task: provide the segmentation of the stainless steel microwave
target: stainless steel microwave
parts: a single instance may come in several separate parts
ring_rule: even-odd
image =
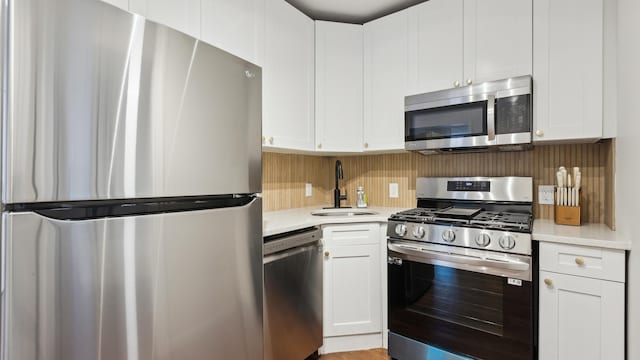
[[[426,154],[456,151],[480,151],[492,149],[511,150],[521,150],[529,147],[532,141],[532,79],[530,75],[501,80],[405,97],[405,149]]]

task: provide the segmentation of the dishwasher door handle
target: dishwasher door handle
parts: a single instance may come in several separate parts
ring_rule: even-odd
[[[263,264],[266,264],[302,253],[314,250],[317,250],[320,254],[322,250],[322,245],[320,241],[315,242],[310,245],[307,245],[290,249],[280,252],[268,255],[263,258]]]

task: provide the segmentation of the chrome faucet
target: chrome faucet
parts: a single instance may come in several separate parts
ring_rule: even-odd
[[[339,180],[344,178],[343,177],[343,171],[342,164],[340,160],[336,160],[335,167],[335,178],[334,201],[334,208],[341,208],[340,204],[341,200],[347,200],[347,195],[341,195],[340,193],[339,184]]]

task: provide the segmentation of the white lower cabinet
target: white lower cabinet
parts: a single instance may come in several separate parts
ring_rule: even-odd
[[[618,281],[605,280],[601,278],[571,275],[584,270],[586,274],[592,269],[599,273],[607,257],[616,257],[624,262],[624,250],[604,250],[584,247],[541,243],[540,248],[539,307],[539,360],[560,360],[569,359],[592,360],[605,359],[624,359],[625,317],[625,299],[624,266],[616,274]],[[548,271],[567,267],[569,256],[574,268],[563,273]],[[582,256],[594,252],[601,252],[604,256]]]
[[[381,242],[383,238],[380,224],[376,223],[361,224],[329,225],[323,227],[324,257],[323,301],[323,329],[324,343],[322,353],[326,353],[382,347],[383,289]]]

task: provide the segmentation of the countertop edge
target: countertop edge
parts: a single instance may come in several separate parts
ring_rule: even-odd
[[[603,224],[588,224],[578,227],[555,224],[553,220],[541,219],[535,219],[531,238],[536,241],[582,246],[630,251],[633,243],[626,239],[621,239],[617,233]],[[316,206],[267,212],[263,212],[263,237],[284,233],[308,227],[338,224],[373,223],[387,223],[390,215],[405,209],[393,207],[372,207],[368,210],[379,212],[375,215],[371,215],[340,217],[326,217],[314,216],[310,213],[321,208]]]
[[[396,212],[406,210],[405,208],[389,207],[371,207],[366,209],[377,212],[379,214],[371,215],[352,216],[340,217],[333,217],[313,216],[310,212],[321,209],[321,207],[316,206],[314,207],[308,207],[265,212],[263,212],[263,237],[280,234],[308,227],[338,224],[373,223],[387,223],[390,215]]]

